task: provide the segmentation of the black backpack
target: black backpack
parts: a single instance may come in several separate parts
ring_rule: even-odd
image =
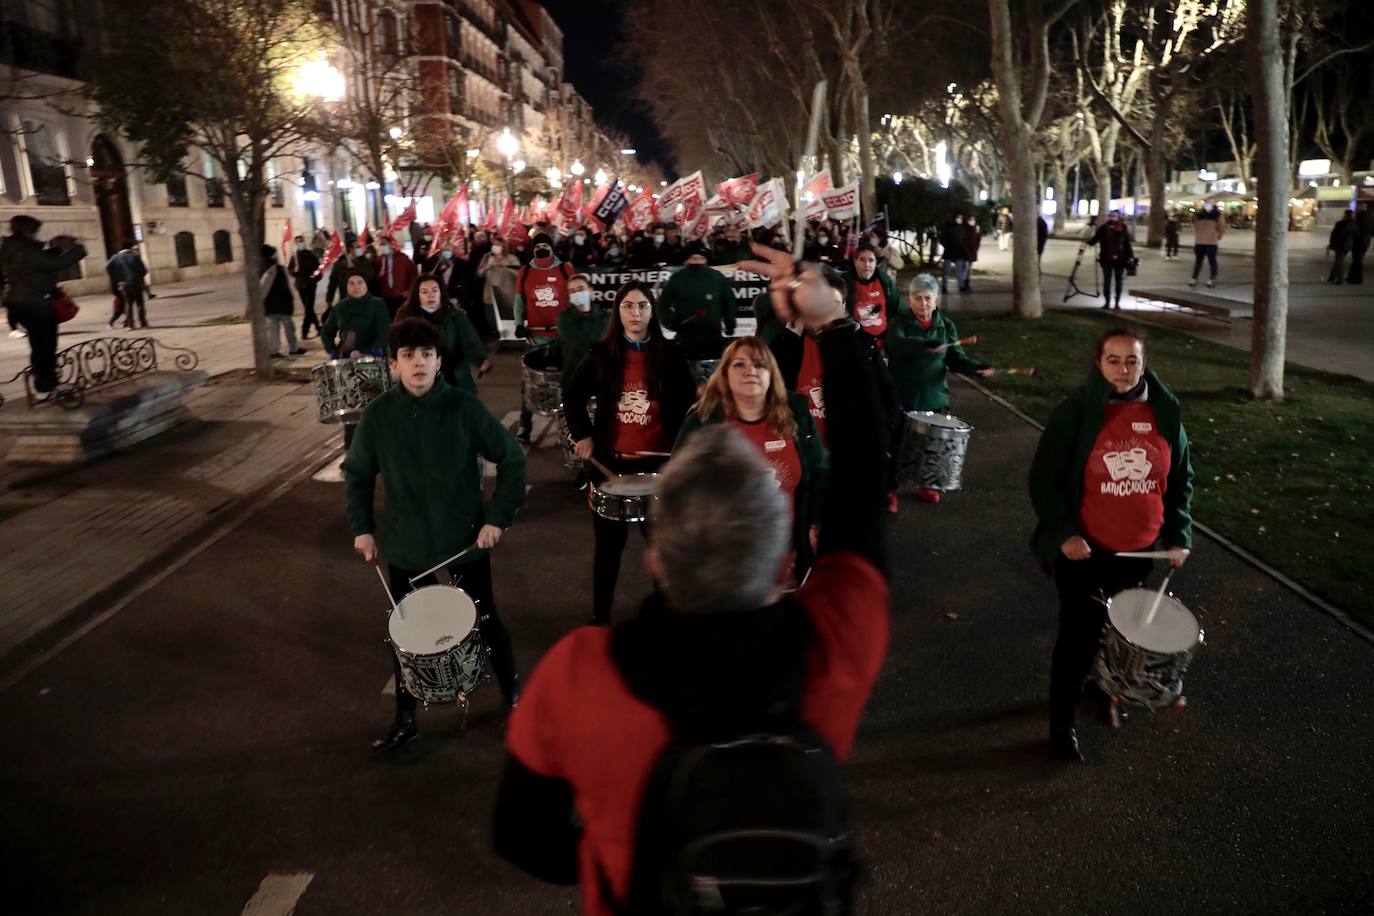
[[[858,867],[852,843],[849,804],[836,759],[818,735],[802,724],[710,742],[695,742],[679,736],[658,756],[641,800],[628,904],[615,910],[633,916],[686,916],[690,914],[748,914],[754,916],[836,916],[850,913]],[[612,900],[603,878],[603,899]]]

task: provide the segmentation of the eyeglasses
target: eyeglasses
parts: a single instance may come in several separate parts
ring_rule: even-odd
[[[648,301],[637,302],[623,301],[620,305],[621,310],[633,312],[649,312],[653,309],[651,305]]]

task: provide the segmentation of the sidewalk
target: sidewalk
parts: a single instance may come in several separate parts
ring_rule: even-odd
[[[6,583],[6,599],[0,606],[0,657],[86,605],[108,605],[119,591],[156,570],[158,561],[181,541],[222,519],[295,471],[316,467],[341,441],[338,428],[317,423],[315,402],[308,384],[212,383],[186,398],[195,420],[111,458],[62,473],[4,466],[0,483],[0,580]]]
[[[1291,236],[1287,360],[1296,364],[1374,381],[1374,274],[1364,286],[1334,286],[1323,283],[1327,268],[1324,239],[1314,241],[1311,232]],[[1186,290],[1193,263],[1190,234],[1185,232],[1178,261],[1164,261],[1162,252],[1143,248],[1144,231],[1142,226],[1137,254],[1142,260],[1137,277],[1126,277],[1122,311],[1249,352],[1253,325],[1250,319],[1238,319],[1229,326],[1138,303],[1131,295],[1132,287]],[[990,234],[984,238],[971,282],[975,293],[963,295],[951,292],[940,305],[956,319],[960,311],[1011,311],[1011,251],[1000,252]],[[1221,246],[1218,285],[1207,293],[1252,304],[1253,295],[1253,232],[1234,230],[1226,235]],[[1103,299],[1077,295],[1064,302],[1068,279],[1079,247],[1077,241],[1050,239],[1042,263],[1042,297],[1045,308],[1099,308]],[[1078,287],[1089,293],[1096,289],[1094,249],[1088,249],[1078,273]],[[922,270],[938,273],[938,264]],[[904,282],[912,272],[909,268],[903,271]],[[1374,258],[1367,262],[1374,271]]]

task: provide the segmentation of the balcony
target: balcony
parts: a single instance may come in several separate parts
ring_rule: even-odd
[[[504,45],[503,25],[492,25],[487,22],[466,3],[461,7],[460,15],[474,26],[479,31],[499,46]]]
[[[463,53],[459,59],[464,69],[484,78],[499,89],[504,87],[499,69],[488,64],[469,53]]]

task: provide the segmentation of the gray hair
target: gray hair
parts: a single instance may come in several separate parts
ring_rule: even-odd
[[[660,581],[671,608],[689,613],[750,611],[766,604],[778,582],[780,567],[791,540],[789,505],[770,466],[741,432],[726,423],[702,427],[664,467],[653,511],[652,543],[658,557]]]
[[[929,274],[917,274],[911,281],[909,285],[909,295],[926,294],[931,294],[938,300],[940,293],[939,285],[935,277]]]

